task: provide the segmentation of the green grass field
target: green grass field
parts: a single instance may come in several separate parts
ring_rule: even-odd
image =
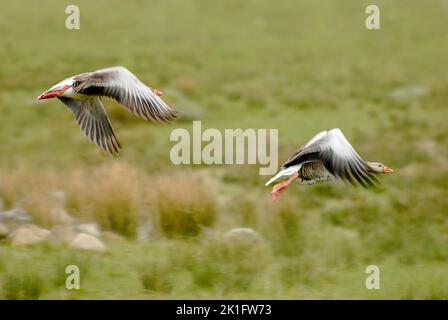
[[[367,1],[296,0],[156,1],[77,1],[73,3],[45,0],[37,2],[11,1],[2,4],[0,18],[0,197],[7,208],[22,204],[35,218],[36,222],[50,229],[54,223],[48,216],[48,195],[61,189],[67,193],[67,211],[77,218],[95,222],[124,236],[123,240],[105,242],[109,249],[103,253],[76,252],[61,245],[43,244],[27,247],[12,247],[6,240],[0,241],[0,299],[204,298],[369,299],[448,299],[448,148],[448,62],[448,2],[441,0],[419,1],[415,0],[375,1],[381,10],[381,30],[367,30],[364,25]],[[338,126],[366,160],[381,161],[395,170],[395,174],[383,177],[381,187],[368,191],[343,184],[304,186],[292,185],[276,204],[270,202],[269,188],[263,186],[268,177],[258,175],[258,165],[176,166],[169,161],[170,133],[175,128],[191,129],[193,119],[202,120],[203,128],[279,128],[279,159],[280,163],[317,132]],[[145,82],[163,91],[166,100],[183,114],[183,119],[163,126],[135,118],[109,99],[105,104],[118,137],[124,147],[119,158],[107,157],[85,138],[68,110],[58,101],[37,102],[37,95],[68,76],[113,65],[124,65]],[[251,227],[259,233],[261,240],[253,244],[226,242],[224,235],[230,228]],[[65,290],[65,266],[76,263],[81,269],[81,291]],[[77,3],[81,13],[81,29],[69,31],[65,27],[65,6]],[[381,290],[366,290],[364,269],[372,263],[381,269]],[[146,220],[155,227],[149,242],[136,241],[136,226]]]

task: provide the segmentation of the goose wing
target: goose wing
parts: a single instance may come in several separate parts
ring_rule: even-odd
[[[98,97],[94,97],[90,99],[79,100],[63,97],[58,97],[58,99],[68,106],[75,116],[75,118],[82,130],[91,141],[110,154],[118,154],[121,147],[116,137],[100,98]]]
[[[169,106],[150,88],[141,82],[137,77],[124,67],[111,67],[88,73],[81,74],[74,77],[74,89],[76,93],[87,95],[106,96],[114,99],[125,107],[136,116],[146,119],[151,119],[158,122],[165,122],[175,119],[177,115],[176,111]]]
[[[376,184],[378,181],[371,173],[367,164],[359,155],[351,145],[340,130],[336,128],[325,132],[321,132],[312,139],[302,148],[291,157],[283,166],[285,168],[299,164],[310,162],[320,161],[329,172],[336,177],[354,184],[358,183],[365,187]]]
[[[328,131],[321,131],[312,138],[289,158],[283,165],[282,168],[284,169],[289,167],[295,165],[299,164],[301,162],[297,162],[296,159],[297,157],[303,154],[303,150],[313,144],[317,142],[323,138],[327,135]]]

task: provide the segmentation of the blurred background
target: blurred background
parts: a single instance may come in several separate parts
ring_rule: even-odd
[[[352,1],[269,0],[183,1],[40,1],[4,1],[0,16],[0,299],[208,298],[367,299],[448,299],[448,199],[447,122],[448,80],[448,2],[441,0]],[[203,128],[279,128],[279,162],[283,161],[318,131],[339,127],[366,160],[381,161],[395,170],[395,174],[383,177],[381,187],[370,191],[344,184],[304,186],[292,185],[274,205],[257,165],[175,166],[169,161],[170,131],[179,126],[190,130],[193,119],[201,119]],[[57,100],[40,103],[35,98],[54,84],[69,76],[113,65],[125,65],[144,82],[164,92],[164,99],[182,113],[181,120],[163,126],[135,118],[110,99],[104,102],[123,149],[117,159],[104,154],[83,135],[69,110]],[[381,290],[366,290],[364,269],[373,263],[381,269]],[[80,266],[82,289],[69,291],[65,287],[67,264]],[[381,30],[367,30],[365,9],[368,4],[377,4],[381,11]],[[67,30],[65,8],[73,3],[80,7],[81,30]]]

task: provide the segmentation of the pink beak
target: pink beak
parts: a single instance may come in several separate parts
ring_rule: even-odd
[[[71,87],[70,85],[64,85],[61,89],[51,90],[45,92],[37,97],[38,100],[48,99],[56,97],[60,95],[67,90],[67,89]]]
[[[45,92],[37,97],[38,100],[40,100],[52,98],[59,96],[58,91],[48,91],[46,92]]]

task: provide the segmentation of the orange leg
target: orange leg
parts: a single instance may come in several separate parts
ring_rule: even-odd
[[[293,182],[294,180],[298,178],[298,172],[295,173],[295,174],[291,176],[288,180],[281,182],[275,185],[274,186],[271,192],[272,197],[272,201],[275,202],[278,198],[281,192],[282,193],[287,188],[289,184]]]
[[[162,92],[156,89],[152,89],[154,93],[158,96],[162,96]]]

